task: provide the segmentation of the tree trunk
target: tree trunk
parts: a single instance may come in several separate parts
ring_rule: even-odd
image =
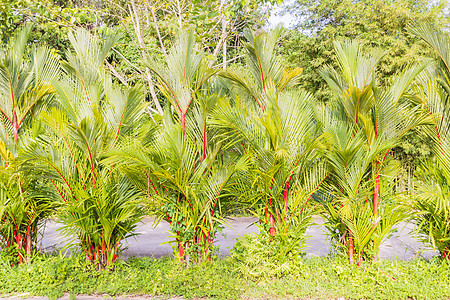
[[[275,236],[275,234],[276,234],[274,225],[275,221],[272,213],[270,213],[270,226],[271,224],[270,230],[270,234],[271,236]]]
[[[15,112],[13,112],[13,125],[12,123],[13,130],[14,140],[16,145],[18,145],[18,127],[17,116]]]
[[[286,183],[284,191],[284,196],[285,208],[285,212],[287,215],[288,209],[288,204],[289,188],[289,183]]]
[[[29,234],[27,235],[26,246],[26,263],[28,264],[30,263],[31,255],[31,234]]]
[[[354,264],[354,251],[353,236],[351,230],[349,229],[348,243],[348,247],[349,257],[350,264]]]
[[[376,171],[377,175],[375,180],[374,195],[373,203],[374,207],[374,215],[376,216],[378,215],[379,197],[380,182],[379,167],[379,163],[377,160],[376,165]]]
[[[179,0],[177,0],[178,17],[177,19],[178,19],[179,30],[181,31],[183,27],[182,24],[182,8]]]
[[[184,145],[185,141],[185,121],[186,113],[182,112],[181,113],[180,117],[181,131],[182,142]]]
[[[272,198],[269,198],[269,206],[270,210],[269,215],[269,221],[271,228],[270,226],[269,232],[271,236],[275,236],[275,229],[274,225],[275,221],[274,217],[272,213]],[[272,185],[271,188],[272,190]]]
[[[379,199],[380,177],[378,174],[375,181],[374,198],[374,215],[376,216],[378,215]]]
[[[130,14],[134,28],[137,39],[139,44],[140,52],[141,57],[144,61],[147,60],[147,53],[145,49],[145,44],[141,34],[140,25],[140,20],[136,8],[134,0],[131,3],[132,8],[129,8]],[[160,104],[155,92],[153,80],[150,72],[149,68],[146,68],[145,71],[146,76],[146,80],[148,83],[150,94],[154,103],[156,109],[160,115],[163,115],[163,111]]]
[[[154,11],[153,7],[149,7],[151,14],[152,14],[153,22],[154,23],[157,34],[161,49],[165,58],[166,62],[169,63],[168,56],[160,33],[158,24]]]
[[[156,109],[161,116],[163,115],[163,111],[156,94],[152,77],[148,68],[146,68],[146,72],[147,80],[149,88],[150,93],[154,104]]]
[[[183,245],[181,241],[178,241],[178,248],[180,259],[180,261],[183,261],[184,257],[184,252]]]
[[[224,72],[226,70],[227,60],[227,44],[226,39],[224,39],[223,44],[223,68]],[[226,33],[227,23],[225,16],[222,20],[222,36],[225,37],[226,37]]]
[[[187,242],[185,246],[186,250],[185,257],[186,255],[185,264],[186,268],[188,268],[190,264],[189,246]]]

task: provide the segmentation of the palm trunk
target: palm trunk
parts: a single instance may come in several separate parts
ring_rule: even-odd
[[[375,181],[374,196],[374,215],[376,216],[378,215],[379,197],[380,180],[380,176],[378,174]]]
[[[442,257],[447,260],[449,260],[450,258],[450,250],[448,249],[443,249],[442,253]]]
[[[272,198],[269,198],[269,206],[270,210],[269,215],[269,221],[271,226],[269,230],[269,232],[271,236],[275,236],[275,226],[274,228],[275,220],[272,211]]]
[[[30,263],[31,255],[31,234],[28,234],[26,240],[26,263],[28,264]]]
[[[15,112],[13,114],[13,122],[12,126],[15,144],[18,145],[18,129],[17,116]]]
[[[17,230],[16,241],[17,247],[19,251],[18,252],[18,263],[21,264],[22,264],[23,260],[22,252],[21,252],[23,245],[22,238],[19,232],[19,230]]]
[[[379,167],[379,163],[377,160],[376,165],[376,169],[377,175],[375,180],[374,195],[373,203],[374,209],[374,215],[376,216],[378,215],[379,197],[380,182]]]
[[[206,127],[206,120],[205,123],[203,133],[203,154],[202,161],[204,161],[206,157],[207,140]]]
[[[270,213],[270,226],[271,224],[270,230],[270,234],[271,236],[275,236],[275,229],[274,225],[275,221],[272,213]]]
[[[189,247],[188,243],[186,243],[185,248],[186,248],[186,252],[185,256],[186,256],[185,262],[186,264],[186,268],[188,268],[190,263],[190,255],[188,253]]]
[[[180,116],[181,132],[182,142],[184,145],[185,141],[185,123],[186,113],[182,112]]]
[[[285,205],[285,220],[287,217],[288,207],[288,203],[289,187],[289,183],[286,183],[283,193]]]
[[[180,261],[183,261],[184,257],[184,252],[183,245],[181,241],[178,241],[178,248],[180,259]]]
[[[269,206],[270,210],[269,215],[269,221],[271,226],[269,232],[271,236],[275,236],[275,226],[274,228],[275,221],[272,210],[273,206],[272,197],[272,195],[270,195],[269,200]],[[270,191],[272,191],[273,184],[273,180],[272,178],[270,185]]]
[[[350,264],[354,264],[354,251],[353,236],[351,231],[349,228],[348,245],[348,251]]]

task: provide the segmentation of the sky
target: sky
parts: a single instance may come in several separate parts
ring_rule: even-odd
[[[276,5],[271,8],[271,14],[269,18],[269,27],[272,28],[276,27],[278,24],[282,23],[286,28],[290,28],[292,24],[292,23],[295,19],[292,15],[288,14],[282,15],[282,7],[278,5]],[[430,0],[429,4],[435,4],[441,1],[443,1],[443,2],[445,6],[444,11],[445,15],[450,13],[450,0]],[[294,2],[296,0],[285,0],[283,5],[290,4]]]
[[[282,15],[282,7],[279,5],[275,5],[271,8],[271,14],[268,21],[269,21],[269,27],[272,28],[276,27],[278,24],[282,23],[286,28],[290,28],[293,21],[294,21],[294,17],[292,15],[288,14]],[[295,1],[293,0],[286,0],[283,5],[289,4]]]

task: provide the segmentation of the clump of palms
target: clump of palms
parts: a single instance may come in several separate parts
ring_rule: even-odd
[[[11,173],[10,169],[0,167],[0,248],[8,254],[9,259],[11,264],[22,263],[29,263],[38,250],[39,235],[40,228],[44,225],[45,219],[51,214],[55,203],[48,198],[48,190],[44,183],[30,178],[18,173]]]
[[[32,254],[36,252],[39,226],[50,213],[53,206],[52,201],[46,197],[46,193],[42,179],[35,179],[29,174],[24,173],[18,168],[21,152],[42,130],[38,120],[39,114],[51,104],[54,89],[50,82],[59,75],[59,59],[49,50],[44,47],[27,49],[27,42],[32,27],[26,27],[19,30],[0,54],[0,199],[0,246],[3,251],[8,251],[14,254],[18,263],[29,262]]]
[[[402,137],[413,128],[430,122],[430,118],[410,100],[413,96],[410,92],[410,84],[424,68],[426,64],[407,67],[391,79],[390,86],[378,87],[375,80],[376,68],[382,54],[376,53],[366,56],[362,54],[361,50],[356,42],[335,42],[335,49],[338,59],[339,69],[327,68],[321,73],[335,96],[320,118],[326,132],[330,134],[330,146],[325,154],[331,172],[325,188],[317,198],[321,201],[330,234],[338,247],[354,262],[356,257],[359,264],[363,259],[370,260],[378,255],[380,245],[395,229],[395,225],[408,217],[407,210],[398,204],[398,198],[394,193],[392,187],[393,179],[398,176],[399,166],[389,155],[390,150],[398,145]]]
[[[434,156],[430,161],[424,162],[417,173],[417,185],[418,194],[414,200],[414,204],[419,213],[414,218],[417,223],[417,231],[424,242],[439,250],[441,257],[450,259],[450,192],[449,188],[450,178],[450,88],[450,38],[448,33],[437,31],[429,25],[422,25],[414,24],[409,30],[425,41],[435,50],[437,57],[434,63],[422,74],[414,87],[418,102],[430,115],[434,117],[432,125],[428,127],[428,134],[433,140],[432,148]]]
[[[75,35],[69,34],[70,40],[75,51],[67,53],[67,61],[63,63],[63,75],[60,80],[53,82],[57,92],[57,106],[41,116],[46,129],[45,134],[39,136],[35,144],[25,152],[23,166],[27,170],[37,169],[44,173],[53,191],[53,197],[59,204],[57,215],[63,225],[62,230],[66,236],[79,246],[89,261],[96,264],[97,268],[103,268],[111,265],[119,256],[123,239],[133,235],[133,231],[145,213],[139,202],[141,195],[124,176],[112,165],[102,165],[102,161],[106,156],[106,152],[114,148],[119,141],[130,133],[144,111],[144,93],[142,87],[122,88],[113,83],[110,75],[105,71],[103,64],[109,50],[118,37],[108,35],[102,43],[85,31],[77,31]]]
[[[446,169],[439,166],[439,163],[430,161],[421,166],[417,172],[417,176],[418,180],[417,189],[419,193],[414,200],[414,208],[419,212],[415,216],[416,224],[416,228],[420,238],[424,243],[429,245],[438,250],[442,258],[450,259],[450,215],[449,217],[450,193],[449,187],[450,181],[450,174]]]
[[[326,221],[325,226],[329,233],[333,245],[338,254],[348,256],[350,261],[360,263],[364,260],[371,260],[378,255],[380,245],[395,230],[395,226],[409,216],[408,208],[402,205],[398,205],[396,196],[391,192],[393,183],[392,178],[396,178],[400,169],[395,161],[385,162],[381,179],[379,183],[383,188],[381,192],[383,201],[379,205],[377,215],[374,215],[373,192],[375,183],[371,171],[371,165],[377,154],[366,147],[363,133],[354,131],[347,123],[337,120],[328,120],[328,124],[324,124],[324,130],[329,133],[329,139],[330,145],[325,154],[330,173],[326,181],[318,192],[312,196],[320,203],[322,215]]]
[[[220,75],[234,85],[234,90],[230,88],[234,100],[231,104],[216,108],[214,122],[219,129],[229,133],[229,137],[234,143],[235,152],[246,153],[250,158],[250,165],[246,173],[240,174],[241,179],[237,187],[240,200],[248,204],[260,221],[260,242],[267,241],[277,246],[279,257],[296,257],[300,255],[305,243],[305,230],[311,222],[312,211],[308,204],[309,200],[326,176],[324,165],[318,154],[318,150],[323,147],[324,137],[316,120],[313,97],[305,91],[295,91],[288,89],[296,85],[301,69],[287,71],[275,54],[275,47],[282,30],[278,28],[269,33],[256,36],[248,32],[247,37],[249,42],[245,44],[248,71],[230,70]],[[238,256],[244,261],[248,252]]]
[[[159,220],[166,220],[170,225],[170,230],[174,238],[176,258],[186,262],[210,259],[214,248],[214,240],[222,218],[229,209],[227,203],[233,196],[229,189],[235,180],[234,173],[246,167],[246,157],[239,158],[228,151],[227,147],[210,123],[211,113],[217,106],[225,105],[227,99],[220,97],[215,91],[213,84],[207,81],[217,72],[208,67],[205,56],[198,48],[192,31],[180,34],[178,40],[169,53],[167,65],[159,65],[152,62],[148,62],[150,68],[157,76],[160,90],[169,103],[162,118],[156,116],[148,117],[147,123],[136,133],[138,140],[133,139],[126,143],[121,143],[121,150],[112,152],[107,162],[120,165],[121,169],[140,190],[148,195],[154,206],[158,207]]]

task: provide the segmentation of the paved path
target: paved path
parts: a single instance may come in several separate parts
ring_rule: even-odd
[[[163,221],[155,228],[153,225],[153,220],[147,219],[137,227],[137,232],[140,234],[136,237],[127,239],[126,243],[129,248],[123,252],[124,257],[137,256],[153,256],[157,258],[167,255],[172,255],[172,249],[170,244],[165,243],[171,240],[169,231],[169,224]],[[410,224],[404,224],[398,227],[399,231],[382,245],[380,253],[380,258],[385,259],[392,259],[409,260],[418,257],[430,258],[436,253],[425,247],[418,241],[409,234],[414,227]],[[219,234],[216,240],[216,244],[220,247],[220,255],[226,256],[230,253],[230,249],[234,246],[236,238],[240,235],[247,233],[257,232],[257,228],[253,223],[257,220],[254,218],[245,217],[243,218],[232,218],[228,220],[228,224],[223,231],[223,235]],[[324,256],[329,254],[330,246],[321,217],[313,219],[318,225],[309,227],[306,233],[309,237],[306,251],[308,256]],[[55,249],[59,249],[65,245],[64,240],[56,229],[61,226],[52,222],[48,222],[44,232],[42,244],[42,248],[48,251]]]

